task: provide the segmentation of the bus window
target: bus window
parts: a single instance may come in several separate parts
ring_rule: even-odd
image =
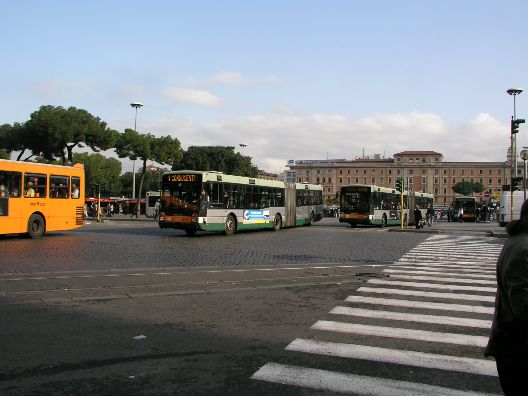
[[[49,196],[51,198],[69,198],[69,176],[62,176],[50,175],[50,179]]]
[[[0,196],[2,196],[2,190],[5,197],[16,198],[20,197],[20,193],[21,187],[20,185],[21,181],[21,172],[0,171]]]
[[[80,188],[80,178],[75,176],[72,176],[71,179],[71,198],[75,199],[79,199],[80,197],[80,191],[79,186]]]
[[[42,198],[46,197],[46,175],[40,174],[34,174],[26,173],[24,176],[24,196],[29,198],[38,197]]]

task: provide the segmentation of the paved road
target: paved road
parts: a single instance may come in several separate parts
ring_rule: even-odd
[[[159,230],[151,221],[111,221],[107,223],[92,223],[77,231],[52,234],[37,241],[15,238],[0,239],[0,334],[4,335],[0,347],[0,394],[157,394],[329,394],[328,390],[250,379],[261,367],[276,362],[311,368],[365,367],[357,371],[381,378],[391,369],[367,359],[339,361],[332,357],[283,349],[295,339],[317,340],[330,332],[310,328],[317,322],[337,315],[327,313],[335,307],[350,304],[344,301],[370,282],[388,278],[384,272],[430,237],[443,236],[426,232],[396,232],[375,228],[352,229],[329,218],[315,226],[268,232],[248,232],[229,237],[217,234],[204,234],[189,238],[179,231]],[[465,233],[488,235],[490,226],[484,224]],[[428,383],[447,385],[455,376],[449,373],[444,379]],[[496,391],[492,378],[480,387]],[[394,374],[406,371],[397,365]],[[342,339],[332,334],[330,341]],[[493,239],[498,246],[501,239]]]

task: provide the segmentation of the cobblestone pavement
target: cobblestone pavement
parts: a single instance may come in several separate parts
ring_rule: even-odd
[[[238,233],[229,238],[222,234],[200,233],[193,237],[188,237],[180,230],[160,230],[153,221],[118,221],[111,219],[107,222],[89,222],[82,228],[74,231],[50,233],[38,240],[10,236],[1,240],[0,273],[22,273],[140,268],[164,268],[214,266],[240,266],[303,264],[375,263],[393,262],[428,236],[424,233],[393,233],[381,228],[361,228],[353,229],[344,224],[339,224],[336,219],[326,219],[311,227],[298,227],[274,232],[265,230]]]

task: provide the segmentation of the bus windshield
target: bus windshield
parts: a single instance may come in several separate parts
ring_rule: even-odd
[[[370,213],[370,204],[371,192],[369,187],[360,187],[356,186],[354,187],[343,187],[341,191],[340,205],[341,209],[344,213]]]
[[[162,179],[161,210],[165,211],[168,214],[184,214],[198,210],[202,183],[202,176],[199,174],[165,174]]]

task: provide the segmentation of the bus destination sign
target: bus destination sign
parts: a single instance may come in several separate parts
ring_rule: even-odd
[[[171,182],[195,182],[196,180],[196,175],[194,174],[172,174],[168,175],[168,181]]]

